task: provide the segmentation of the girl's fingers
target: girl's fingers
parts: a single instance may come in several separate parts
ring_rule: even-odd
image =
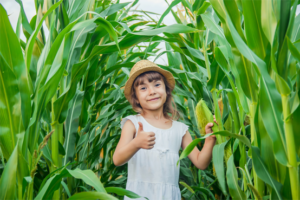
[[[205,132],[208,133],[212,133],[213,132],[211,127],[213,127],[213,123],[208,123],[205,127]]]
[[[215,118],[214,121],[218,126],[218,124],[216,120]]]
[[[209,137],[216,138],[216,137],[217,136],[213,135]]]

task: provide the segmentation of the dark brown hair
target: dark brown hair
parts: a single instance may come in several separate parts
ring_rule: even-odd
[[[166,95],[167,93],[166,101],[163,107],[163,114],[165,118],[172,120],[177,120],[179,117],[179,112],[177,111],[176,104],[172,96],[171,89],[169,84],[166,80],[165,77],[158,72],[154,71],[149,71],[141,74],[135,79],[132,85],[130,95],[131,93],[131,97],[129,101],[133,108],[133,110],[140,114],[142,112],[142,108],[138,101],[137,96],[136,98],[135,88],[144,83],[145,78],[146,79],[150,82],[158,80],[163,80],[166,88]],[[171,115],[170,117],[168,114],[169,112]]]

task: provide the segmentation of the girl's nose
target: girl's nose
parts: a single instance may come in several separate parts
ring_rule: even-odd
[[[155,93],[155,91],[154,87],[151,87],[150,85],[149,90],[149,94],[151,94]]]

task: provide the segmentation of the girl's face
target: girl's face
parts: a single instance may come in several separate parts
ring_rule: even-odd
[[[143,109],[150,110],[157,110],[163,106],[166,101],[167,96],[164,81],[162,80],[154,80],[150,82],[146,79],[144,79],[143,83],[137,86],[136,90],[135,88],[137,98],[139,103]]]

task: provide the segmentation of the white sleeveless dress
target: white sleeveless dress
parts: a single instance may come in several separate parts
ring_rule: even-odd
[[[138,122],[142,122],[144,131],[148,132],[153,131],[156,138],[154,147],[151,149],[140,149],[135,154],[128,162],[128,173],[126,189],[135,193],[142,197],[146,197],[150,200],[181,200],[181,195],[178,183],[179,181],[179,172],[180,162],[177,167],[176,164],[179,158],[179,151],[181,146],[182,138],[188,129],[188,126],[181,122],[175,121],[173,120],[171,129],[163,129],[157,128],[148,123],[140,114],[136,115],[131,115],[122,119],[121,124],[121,129],[129,118],[135,126],[136,130],[138,130]],[[124,200],[130,200],[131,198],[124,196]],[[137,200],[147,200],[144,198],[138,198]]]

